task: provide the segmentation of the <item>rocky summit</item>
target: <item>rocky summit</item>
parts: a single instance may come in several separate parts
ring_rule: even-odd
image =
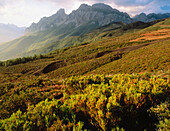
[[[145,13],[141,13],[141,14],[135,16],[133,19],[134,23],[136,21],[149,22],[160,19],[164,19],[170,17],[170,13],[160,14],[151,13],[147,15]]]
[[[132,18],[128,14],[115,9],[108,5],[100,3],[98,3],[91,6],[86,4],[82,4],[78,9],[73,11],[69,14],[66,14],[64,9],[57,10],[57,13],[49,17],[43,17],[38,23],[34,23],[26,29],[25,35],[19,38],[9,42],[0,45],[0,60],[4,60],[13,58],[20,57],[28,56],[34,54],[43,54],[48,53],[54,50],[79,44],[87,41],[95,37],[92,35],[88,36],[91,38],[85,38],[85,35],[95,30],[97,30],[103,27],[110,27],[104,30],[112,30],[120,28],[127,30],[137,28],[139,29],[153,25],[153,23],[146,23],[155,20],[162,19],[170,17],[170,13],[162,14],[149,14],[147,15],[143,13]],[[102,35],[94,40],[102,38],[106,35]],[[117,35],[121,35],[118,32]],[[110,33],[109,36],[113,36]],[[143,22],[136,22],[141,21]]]
[[[132,18],[126,13],[118,11],[120,10],[114,9],[110,6],[102,3],[98,3],[91,6],[86,4],[82,4],[78,9],[73,11],[69,14],[68,15],[66,14],[64,9],[60,9],[57,13],[49,17],[45,17],[41,19],[38,23],[34,23],[29,27],[26,30],[26,34],[28,33],[32,33],[36,32],[43,31],[60,27],[62,26],[64,28],[68,28],[68,25],[71,25],[73,30],[73,28],[76,28],[82,26],[82,25],[88,27],[89,25],[94,27],[90,29],[92,29],[97,28],[111,23],[114,22],[122,22],[126,24],[127,24],[138,21],[146,22],[150,22],[155,20],[162,19],[170,17],[170,13],[162,14],[156,14],[152,13],[147,15],[144,13],[137,15],[133,18]]]
[[[49,17],[45,17],[40,20],[37,24],[33,23],[30,27],[26,29],[26,33],[36,32],[46,30],[50,28],[56,27],[58,26],[72,24],[76,27],[78,27],[84,24],[90,23],[96,25],[98,27],[106,25],[112,22],[116,22],[131,23],[132,21],[132,20],[128,14],[126,13],[121,12],[115,9],[114,9],[108,5],[100,3],[99,4],[95,4],[91,6],[90,6],[86,4],[82,4],[79,8],[68,15],[66,14],[64,9],[60,9],[57,13]]]

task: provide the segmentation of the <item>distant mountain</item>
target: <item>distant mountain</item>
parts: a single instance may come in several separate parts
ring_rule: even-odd
[[[64,9],[60,9],[57,13],[49,17],[45,17],[40,20],[37,24],[35,23],[34,23],[29,27],[26,29],[26,33],[30,33],[34,32],[43,31],[47,29],[52,28],[55,26],[58,26],[62,24],[65,20],[67,17],[66,13],[65,15],[65,11]]]
[[[133,21],[132,20],[128,14],[126,13],[121,12],[107,5],[103,4],[95,4],[91,6],[84,4],[82,4],[79,8],[68,15],[66,14],[65,13],[64,9],[60,9],[57,13],[49,17],[45,17],[41,19],[38,23],[34,23],[29,27],[27,28],[24,36],[20,38],[10,42],[0,45],[0,59],[7,59],[16,57],[21,56],[25,56],[28,52],[32,52],[37,53],[37,50],[42,49],[43,47],[43,51],[39,52],[41,53],[46,53],[52,51],[52,50],[62,48],[67,46],[71,46],[73,42],[61,42],[64,39],[70,39],[71,37],[75,37],[80,36],[105,25],[115,22],[131,23]],[[117,27],[116,23],[114,27]]]
[[[21,28],[11,24],[1,24],[0,22],[0,43],[9,41],[17,38],[18,37],[23,36],[21,35],[25,35],[24,34],[26,27],[21,27]]]
[[[78,9],[73,11],[67,15],[64,9],[60,9],[57,13],[49,17],[45,17],[41,19],[38,23],[34,23],[26,29],[25,34],[23,37],[14,40],[0,45],[0,60],[10,59],[13,58],[26,56],[34,54],[40,54],[38,53],[44,54],[50,52],[54,50],[59,49],[81,43],[86,42],[83,38],[83,34],[84,35],[94,30],[112,23],[114,23],[111,29],[120,28],[125,24],[128,24],[137,21],[141,21],[146,22],[169,17],[169,13],[165,14],[151,14],[147,15],[143,13],[133,18],[132,18],[126,13],[121,12],[113,8],[108,5],[99,3],[94,5],[90,6],[86,4],[82,4]],[[92,39],[90,36],[88,41]],[[125,28],[131,28],[131,24],[130,27]],[[139,24],[141,23],[137,23],[137,25]],[[143,22],[142,25],[143,28]]]
[[[169,18],[170,17],[170,13],[161,14],[157,14],[153,13],[146,15],[145,13],[141,13],[141,14],[135,16],[133,19],[135,21],[149,22],[156,20],[161,19]]]
[[[69,15],[65,14],[65,10],[64,9],[60,9],[57,13],[49,17],[45,17],[40,20],[37,24],[33,23],[30,27],[26,29],[26,33],[30,33],[35,32],[42,31],[46,30],[50,28],[56,28],[59,26],[66,26],[70,24],[71,24],[74,29],[86,25],[86,24],[94,26],[92,28],[100,27],[108,24],[114,21],[115,22],[131,23],[132,21],[132,20],[128,14],[126,13],[121,12],[107,5],[99,3],[100,4],[95,4],[91,6],[84,4],[81,5],[78,9],[74,11],[70,14]],[[80,34],[75,34],[78,35]]]

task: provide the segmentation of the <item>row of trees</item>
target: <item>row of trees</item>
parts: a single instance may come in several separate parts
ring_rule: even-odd
[[[0,66],[6,66],[4,67],[8,66],[17,65],[18,64],[25,63],[39,59],[45,58],[45,56],[40,54],[40,55],[29,56],[27,57],[13,59],[4,61],[0,61]]]

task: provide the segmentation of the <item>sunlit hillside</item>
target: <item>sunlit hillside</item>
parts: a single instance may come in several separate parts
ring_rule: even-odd
[[[0,62],[0,130],[76,130],[90,130],[119,131],[130,130],[134,131],[139,130],[170,130],[169,112],[169,99],[170,85],[169,81],[170,69],[170,19],[164,19],[147,23],[141,22],[136,22],[128,24],[124,24],[120,22],[115,22],[105,26],[92,30],[84,35],[65,38],[60,43],[64,48],[55,50],[49,53],[45,54],[13,59]],[[50,49],[54,43],[53,42],[46,48],[41,49]],[[72,46],[66,46],[65,43],[71,43]]]

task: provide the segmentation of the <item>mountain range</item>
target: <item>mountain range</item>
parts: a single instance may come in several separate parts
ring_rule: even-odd
[[[153,13],[147,15],[144,13],[140,13],[142,14],[136,15],[133,19],[133,21],[139,21],[146,22],[150,22],[155,20],[169,18],[170,17],[170,13],[161,14],[157,14]]]
[[[115,22],[122,21],[120,22],[126,23],[130,23],[133,21],[127,13],[119,12],[118,10],[114,9],[107,5],[103,4],[95,4],[91,6],[84,4],[82,4],[78,9],[74,11],[70,14],[69,15],[65,14],[65,13],[64,9],[60,9],[57,13],[52,16],[47,18],[45,17],[40,20],[41,21],[36,24],[34,23],[28,28],[27,28],[26,32],[35,32],[42,31],[47,29],[56,27],[64,25],[68,25],[71,24],[73,29],[74,28],[75,28],[86,25],[93,25],[94,27],[98,27],[106,25],[114,21]],[[73,35],[77,35],[77,34],[71,34]],[[78,34],[79,35],[80,35],[79,33]]]
[[[17,27],[16,25],[10,24],[4,24],[0,23],[0,43],[5,42],[16,39],[17,38],[23,35],[24,35],[26,27]]]
[[[4,60],[13,58],[26,56],[34,54],[44,54],[54,50],[59,49],[77,44],[80,44],[87,41],[82,37],[91,31],[106,25],[116,22],[113,28],[120,28],[124,25],[138,21],[148,22],[159,19],[166,18],[170,17],[170,13],[164,14],[151,14],[147,15],[143,13],[132,18],[126,13],[121,12],[107,5],[99,3],[100,4],[95,4],[91,6],[83,4],[76,10],[72,11],[69,15],[66,14],[64,9],[60,9],[57,13],[49,17],[45,17],[41,19],[38,23],[34,23],[26,29],[24,36],[9,42],[0,45],[0,60]]]

